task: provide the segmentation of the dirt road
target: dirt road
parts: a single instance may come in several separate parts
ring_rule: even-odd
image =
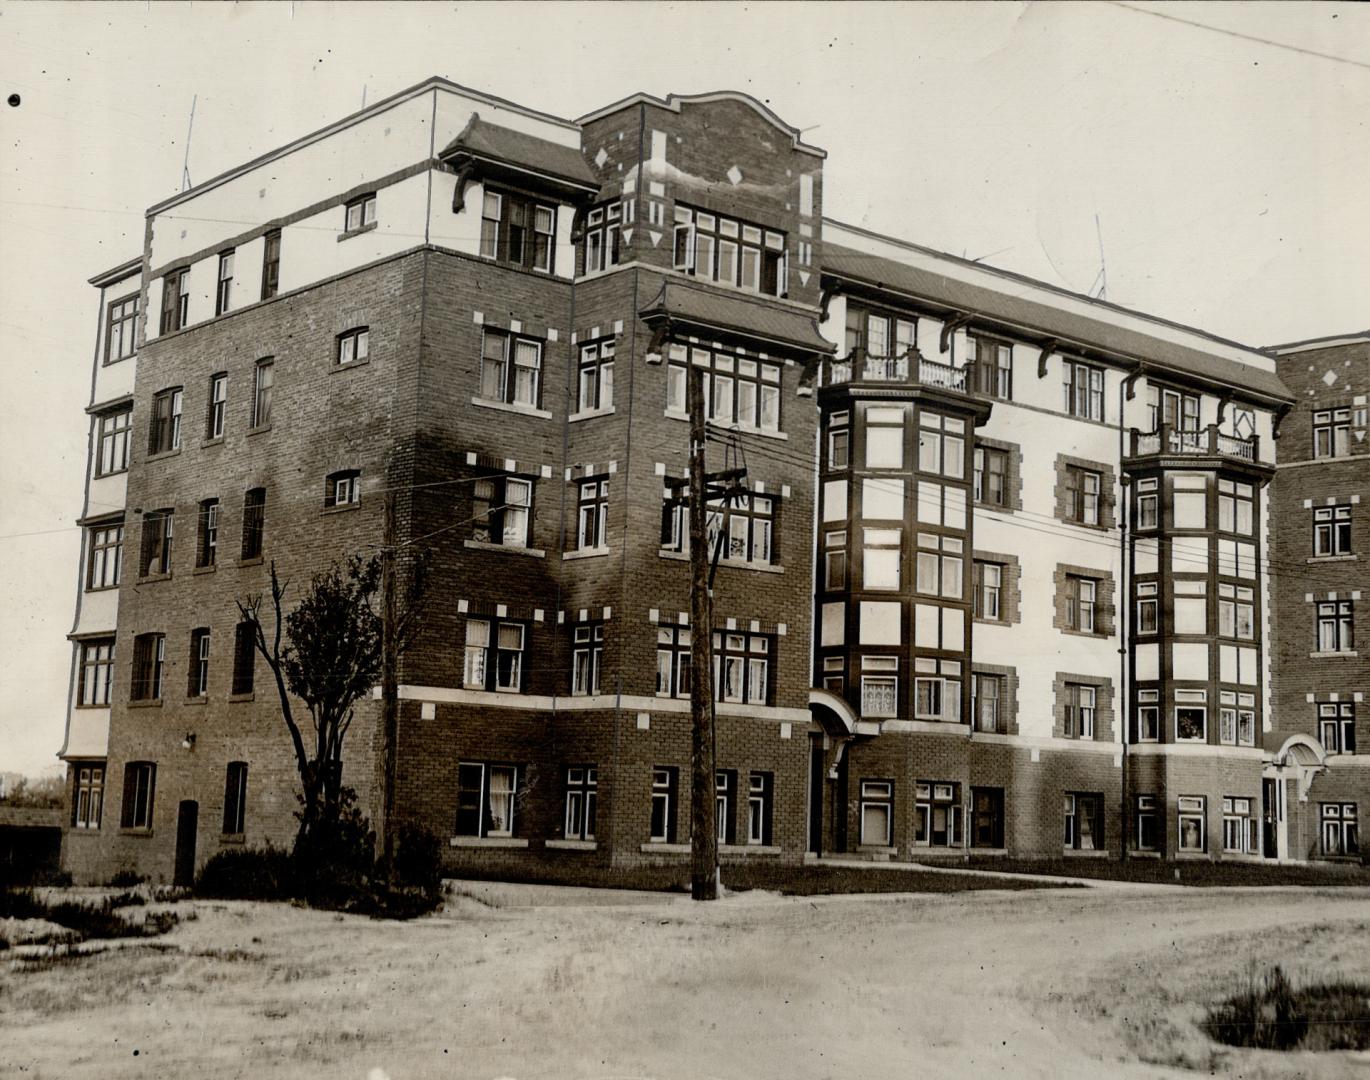
[[[728,1078],[1023,1077],[1066,1078],[1194,1076],[1370,1076],[1370,1058],[1350,1055],[1273,1055],[1215,1048],[1193,1027],[1204,1002],[1235,990],[1249,963],[1281,962],[1295,979],[1331,974],[1370,979],[1370,889],[1140,889],[791,899],[750,892],[707,906],[681,897],[470,885],[437,917],[401,925],[272,905],[196,902],[197,918],[174,929],[161,949],[135,948],[27,972],[0,959],[0,1074],[47,1078],[356,1078]]]

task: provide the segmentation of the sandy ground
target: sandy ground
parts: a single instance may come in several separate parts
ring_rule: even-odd
[[[1203,1003],[1238,989],[1249,965],[1280,961],[1295,979],[1332,974],[1370,979],[1370,889],[1146,889],[794,898],[748,892],[708,905],[673,896],[460,883],[444,914],[412,923],[383,923],[275,905],[203,902],[181,906],[197,914],[159,941],[35,970],[0,956],[0,1075],[42,1078],[356,1078],[601,1078],[1148,1077],[1227,1075],[1248,1078],[1370,1076],[1370,1055],[1282,1055],[1217,1048],[1194,1028]]]

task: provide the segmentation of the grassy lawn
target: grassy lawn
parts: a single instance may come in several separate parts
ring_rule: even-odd
[[[1319,887],[1370,886],[1370,867],[1342,864],[1310,864],[1292,865],[1198,861],[1170,862],[1154,859],[1121,861],[1111,858],[1045,859],[1041,860],[971,857],[970,868],[1017,874],[1060,875],[1083,878],[1203,887],[1220,886],[1315,886]]]

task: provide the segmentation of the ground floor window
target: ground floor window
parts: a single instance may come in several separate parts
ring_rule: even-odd
[[[80,829],[98,829],[100,825],[103,805],[104,765],[79,766],[75,770],[75,784],[73,800],[73,827]]]
[[[753,771],[749,776],[748,819],[747,844],[769,846],[772,842],[773,792],[774,783],[772,772]]]
[[[1183,852],[1206,852],[1206,825],[1205,810],[1206,798],[1201,796],[1179,796],[1177,800],[1178,820],[1178,851]]]
[[[915,787],[916,808],[915,831],[915,843],[922,846],[945,847],[959,847],[962,843],[962,809],[959,798],[959,785],[954,783],[919,781]]]
[[[566,769],[566,789],[564,835],[567,839],[594,840],[597,797],[597,769],[593,766],[577,766]]]
[[[1322,854],[1332,856],[1359,855],[1357,805],[1353,803],[1322,803],[1321,808],[1321,826]]]
[[[461,762],[458,771],[458,801],[456,817],[456,835],[478,837],[510,837],[514,835],[518,771],[516,766],[485,763]]]
[[[151,829],[155,786],[156,764],[148,762],[130,762],[125,765],[121,822],[121,827],[125,829]]]
[[[1157,851],[1161,850],[1162,821],[1158,799],[1153,795],[1138,795],[1136,799],[1136,829],[1135,846],[1138,851]]]
[[[860,785],[860,844],[889,847],[892,843],[893,795],[893,782],[886,780],[863,780]]]
[[[661,843],[674,843],[677,831],[677,791],[678,771],[676,767],[658,767],[653,768],[650,832],[650,841]]]
[[[1084,793],[1066,792],[1064,796],[1064,847],[1068,850],[1101,850],[1104,845],[1103,795],[1099,793]]]
[[[735,770],[718,770],[715,777],[716,799],[716,843],[730,845],[735,844],[736,840],[735,830],[736,816],[734,810],[737,798],[737,774]]]
[[[1004,791],[1000,788],[973,788],[972,793],[972,812],[973,818],[971,842],[974,847],[999,849],[1004,847]]]
[[[245,830],[245,812],[248,765],[243,762],[232,762],[227,766],[223,824],[222,833],[229,835],[242,835]]]
[[[1253,800],[1248,797],[1223,797],[1223,843],[1224,851],[1230,853],[1259,854],[1258,824],[1253,812]]]

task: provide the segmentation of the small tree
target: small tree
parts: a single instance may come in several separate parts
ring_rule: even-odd
[[[291,737],[302,788],[300,822],[295,843],[296,856],[330,845],[341,826],[353,826],[365,834],[360,814],[351,806],[356,795],[342,784],[343,749],[357,702],[370,692],[380,678],[382,623],[376,608],[384,554],[376,554],[364,559],[358,555],[313,577],[309,591],[289,614],[282,614],[289,583],[279,578],[274,560],[271,567],[270,601],[275,623],[269,633],[262,620],[263,594],[257,594],[237,602],[243,620],[251,626],[254,644],[273,672],[284,721]],[[410,640],[418,611],[424,559],[415,561],[405,604],[400,605],[395,627],[399,653]],[[295,714],[292,695],[305,704],[314,731],[310,740]]]

